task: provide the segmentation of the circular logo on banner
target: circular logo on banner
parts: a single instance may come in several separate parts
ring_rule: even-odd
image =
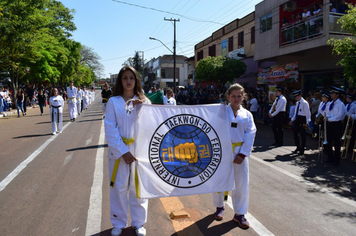
[[[195,187],[205,182],[213,176],[217,169],[221,161],[222,152],[220,140],[214,128],[205,120],[197,116],[186,114],[181,114],[170,118],[164,121],[157,129],[150,140],[149,151],[150,162],[153,169],[160,178],[170,185],[181,188],[190,188]]]

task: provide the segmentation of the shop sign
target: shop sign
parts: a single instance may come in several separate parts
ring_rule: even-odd
[[[298,62],[294,62],[296,63],[290,63],[282,65],[276,65],[269,68],[264,68],[266,69],[259,68],[258,70],[258,74],[257,83],[260,84],[274,84],[282,82],[297,82],[297,81],[299,74],[298,66]]]

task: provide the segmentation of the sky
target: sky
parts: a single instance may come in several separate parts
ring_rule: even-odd
[[[242,18],[255,10],[255,5],[262,1],[260,0],[154,0],[150,1],[136,0],[60,0],[66,8],[75,9],[74,18],[74,22],[77,28],[73,33],[72,39],[84,45],[92,48],[101,57],[100,61],[104,67],[104,74],[100,76],[103,78],[109,78],[111,74],[115,74],[119,72],[123,64],[129,57],[133,57],[137,50],[143,57],[145,62],[163,55],[172,54],[167,48],[158,41],[150,40],[149,37],[157,38],[173,51],[174,33],[174,25],[172,21],[167,21],[163,19],[180,19],[176,23],[176,54],[188,57],[194,56],[194,46],[208,37],[214,32],[237,18]]]

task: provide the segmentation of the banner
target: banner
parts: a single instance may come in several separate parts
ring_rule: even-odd
[[[227,49],[228,45],[228,42],[226,38],[225,40],[221,41],[221,56],[225,57],[226,58],[227,58],[228,48]]]
[[[263,69],[261,68],[258,69],[258,74],[257,83],[260,84],[273,84],[286,81],[287,82],[296,82],[298,78],[299,74],[298,67],[298,62],[294,62],[296,63],[290,63],[282,65],[278,65]]]
[[[226,106],[222,104],[187,106],[170,106],[148,105],[137,106],[138,112],[137,121],[135,127],[135,155],[138,160],[137,165],[139,184],[139,194],[140,198],[152,198],[191,195],[232,190],[234,185],[233,166],[233,155]]]

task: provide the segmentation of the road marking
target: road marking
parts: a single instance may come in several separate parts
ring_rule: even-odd
[[[171,221],[176,232],[183,230],[188,227],[192,227],[191,230],[191,235],[202,236],[204,236],[203,235],[199,228],[195,223],[195,222],[186,218],[184,221],[179,221],[173,220]],[[183,210],[184,206],[182,202],[180,201],[178,197],[168,197],[166,198],[160,198],[160,200],[165,210],[168,215],[172,212],[174,211],[178,211]]]
[[[273,236],[274,234],[272,233],[265,227],[253,216],[249,213],[247,213],[246,216],[251,226],[250,226],[257,234],[265,236]],[[232,209],[233,209],[232,200],[230,196],[228,196],[228,201],[225,203]]]
[[[298,181],[316,189],[317,190],[322,193],[325,193],[337,199],[354,207],[356,207],[356,202],[347,198],[340,196],[331,190],[327,188],[322,187],[309,181],[304,179],[304,178],[293,174],[279,167],[273,165],[269,163],[264,161],[257,157],[251,155],[251,157],[250,158],[263,164],[280,172]]]
[[[85,236],[93,235],[97,234],[101,232],[102,205],[102,191],[103,177],[104,155],[104,148],[102,148],[105,141],[104,125],[104,121],[102,121],[102,125],[101,127],[99,139],[97,152],[95,165],[94,174],[93,184],[91,190],[89,206],[88,213]]]
[[[74,152],[73,152],[66,157],[62,166],[62,168],[71,160],[74,154]]]
[[[54,135],[49,139],[35,151],[25,160],[16,167],[5,179],[0,182],[0,192],[18,175],[19,175],[22,170],[26,168],[26,166],[36,158],[52,141],[56,139],[59,135]],[[72,122],[68,122],[64,127],[63,125],[62,131],[66,129],[71,123]]]
[[[92,141],[93,135],[91,135],[91,138],[86,141],[86,146],[88,146]]]

